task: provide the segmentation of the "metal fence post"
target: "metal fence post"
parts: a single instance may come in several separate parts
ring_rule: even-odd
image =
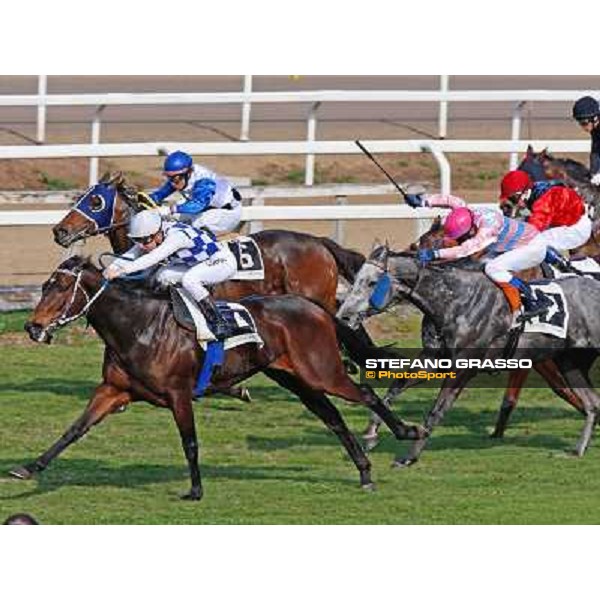
[[[438,130],[440,139],[445,139],[447,135],[448,104],[447,100],[441,100],[439,107],[439,115]],[[449,75],[440,75],[440,92],[444,93],[448,91],[449,87]]]
[[[101,115],[106,105],[100,105],[96,110],[92,124],[91,135],[91,144],[98,144],[100,140],[100,135]],[[99,157],[90,157],[89,174],[89,185],[93,185],[98,181],[99,161]]]
[[[38,95],[37,118],[37,133],[36,138],[38,144],[42,144],[45,142],[46,126],[46,105],[47,83],[47,75],[38,75]]]
[[[522,110],[526,103],[526,101],[521,101],[516,104],[513,110],[511,132],[511,141],[516,141],[520,139],[521,121]],[[510,154],[509,165],[509,170],[515,170],[518,164],[518,152],[513,152]]]
[[[316,135],[316,113],[321,104],[320,101],[313,104],[310,110],[307,125],[307,141],[310,142],[315,141]],[[305,185],[312,186],[314,182],[315,154],[307,154],[305,164]]]
[[[334,221],[334,227],[333,238],[338,244],[343,245],[344,239],[345,230],[344,221],[340,220]],[[335,199],[337,205],[347,205],[347,196],[336,196],[336,201]]]
[[[252,91],[252,75],[245,75],[244,78],[243,89],[243,93],[247,95],[242,106],[242,119],[241,126],[240,141],[248,141],[249,139],[250,118],[251,108],[251,102],[250,95]]]

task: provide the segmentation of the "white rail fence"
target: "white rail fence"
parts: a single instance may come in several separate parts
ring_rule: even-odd
[[[239,189],[245,202],[251,204],[242,208],[242,220],[250,223],[249,231],[253,233],[262,229],[262,221],[335,221],[332,236],[339,243],[344,243],[344,222],[348,220],[383,219],[399,219],[416,220],[416,234],[427,228],[431,218],[445,211],[434,209],[412,209],[399,200],[397,204],[347,204],[349,197],[398,196],[398,193],[391,184],[373,185],[337,184],[316,186],[310,188],[274,186],[258,187],[240,187]],[[59,210],[12,210],[0,211],[0,226],[28,226],[37,225],[52,226],[61,220],[66,213],[66,209]],[[265,205],[265,200],[289,200],[298,198],[327,198],[333,200],[332,204],[304,206]],[[53,193],[46,199],[26,193],[22,194],[28,203],[45,203],[50,204],[70,202],[73,198],[73,192]],[[0,205],[17,205],[16,198],[0,198]],[[488,204],[475,204],[472,206],[492,206]]]
[[[318,109],[324,102],[374,102],[431,102],[439,104],[438,117],[438,135],[441,140],[447,136],[448,108],[449,102],[506,102],[512,104],[511,129],[511,141],[518,140],[520,135],[522,111],[527,102],[567,101],[571,102],[584,95],[598,95],[599,90],[483,90],[449,91],[449,76],[441,75],[439,91],[407,91],[401,90],[369,91],[341,90],[265,92],[252,92],[252,76],[245,76],[242,92],[204,93],[116,93],[94,94],[47,94],[47,76],[39,76],[37,95],[0,95],[0,106],[37,106],[37,143],[44,143],[46,135],[46,112],[48,107],[65,106],[95,106],[96,110],[91,126],[90,141],[95,145],[100,143],[101,120],[104,109],[112,105],[130,106],[163,105],[241,104],[241,122],[240,141],[250,140],[250,117],[252,104],[275,103],[305,103],[309,105],[306,141],[311,142],[316,139]],[[314,181],[314,153],[306,153],[305,184],[310,186]],[[90,155],[90,181],[96,181],[98,168],[98,156]],[[510,169],[516,165],[517,155],[513,152],[510,157]]]
[[[0,158],[24,159],[45,158],[89,157],[97,158],[106,157],[156,156],[174,149],[180,149],[192,154],[208,156],[239,155],[305,155],[309,156],[317,154],[332,155],[361,154],[360,150],[353,141],[317,141],[295,142],[280,141],[258,142],[217,142],[195,143],[168,141],[157,142],[92,144],[34,146],[0,146]],[[430,152],[437,164],[440,172],[440,188],[443,193],[449,193],[451,189],[451,167],[445,153],[512,153],[516,156],[520,152],[524,152],[529,144],[539,148],[547,147],[552,152],[582,153],[589,152],[590,144],[588,140],[571,141],[567,140],[435,140],[422,139],[418,140],[363,140],[366,147],[373,153],[411,153]],[[90,180],[90,184],[97,181],[97,165],[95,169],[96,176]]]

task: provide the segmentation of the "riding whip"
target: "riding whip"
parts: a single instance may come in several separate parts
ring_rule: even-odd
[[[387,178],[395,187],[401,194],[406,201],[407,197],[407,193],[391,176],[359,140],[355,140],[356,144],[367,157],[382,171]]]

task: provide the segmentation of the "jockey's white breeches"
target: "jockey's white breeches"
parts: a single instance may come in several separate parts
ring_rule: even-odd
[[[536,239],[540,238],[543,243],[554,248],[559,251],[572,250],[586,243],[591,235],[592,223],[587,214],[584,214],[577,223],[571,226],[566,226],[556,227],[548,229],[537,236]]]
[[[209,292],[205,287],[205,283],[210,285],[224,282],[235,274],[237,267],[235,256],[227,247],[210,257],[210,259],[191,267],[184,265],[168,265],[160,269],[155,276],[158,283],[165,286],[179,284],[192,295],[197,302],[208,296]]]
[[[242,213],[242,206],[240,202],[236,207],[229,209],[216,208],[207,210],[202,213],[198,217],[191,221],[192,225],[197,228],[206,228],[215,235],[220,235],[234,231],[240,224]]]
[[[485,268],[485,273],[495,282],[509,282],[515,272],[537,266],[544,260],[549,245],[559,251],[571,250],[585,243],[591,235],[591,221],[587,215],[583,215],[577,223],[571,226],[551,228],[539,234],[525,246],[505,253],[487,262]]]

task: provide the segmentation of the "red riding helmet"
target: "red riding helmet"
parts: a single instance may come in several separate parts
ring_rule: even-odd
[[[517,193],[523,192],[530,188],[533,184],[531,178],[527,172],[520,170],[514,170],[516,171],[511,171],[504,176],[501,183],[501,194],[500,199],[501,201],[506,200]]]

